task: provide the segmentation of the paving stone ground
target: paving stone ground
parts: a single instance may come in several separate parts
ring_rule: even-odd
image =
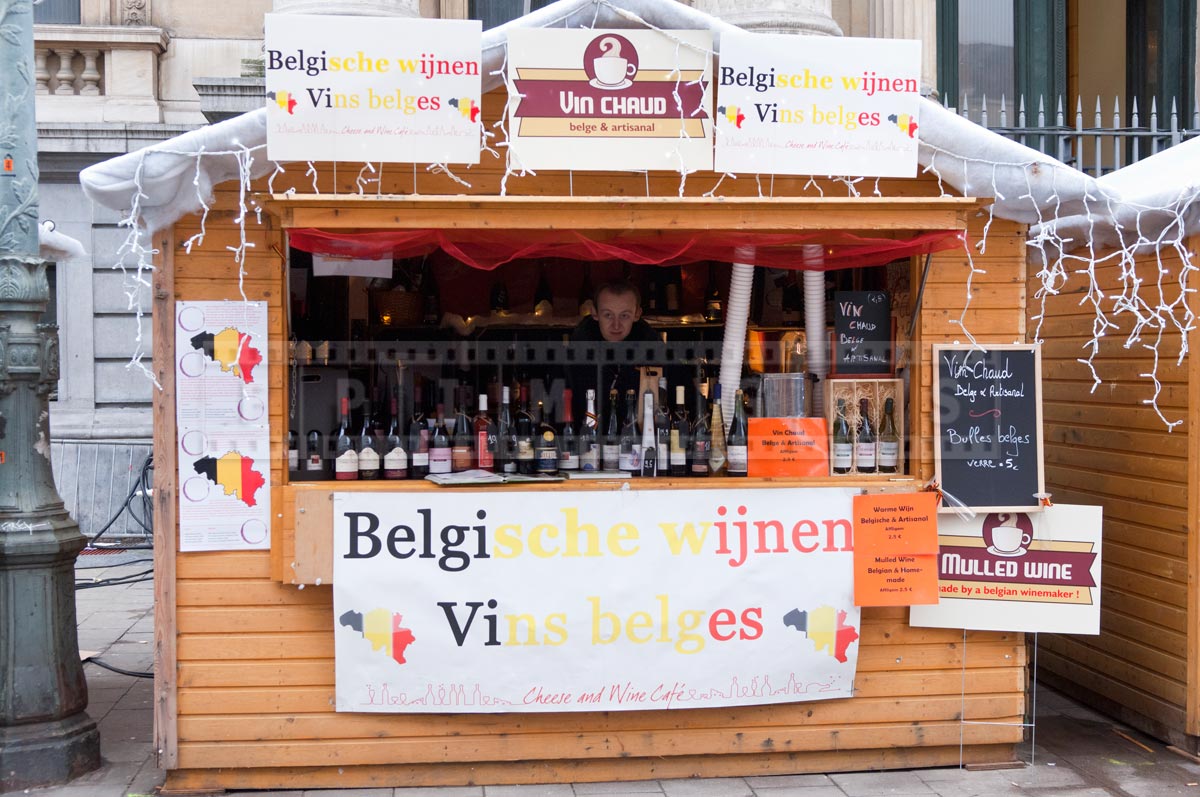
[[[264,797],[653,797],[1126,797],[1200,797],[1200,766],[1168,751],[1165,745],[1041,686],[1037,689],[1034,743],[1026,742],[1017,751],[1025,766],[1019,769],[975,772],[953,767],[904,771],[648,781],[616,783],[546,784],[518,786],[228,792],[232,795]],[[104,766],[66,785],[23,792],[34,797],[132,797],[152,794],[164,779],[152,752],[152,680],[116,673],[88,663],[85,667],[89,688],[89,714],[99,723]],[[131,672],[148,672],[152,669],[153,582],[146,581],[77,591],[80,649],[96,652],[102,660]],[[76,580],[83,582],[135,575],[149,569],[149,562],[135,562],[111,568],[95,568],[94,557],[82,557]],[[1149,751],[1121,736],[1118,731],[1145,746]]]

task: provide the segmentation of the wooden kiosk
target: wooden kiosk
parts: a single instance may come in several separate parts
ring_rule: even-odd
[[[437,488],[422,482],[288,483],[284,454],[288,390],[285,237],[289,228],[353,229],[456,228],[623,230],[698,229],[850,232],[885,237],[948,229],[977,238],[988,220],[974,199],[942,197],[936,179],[880,180],[881,197],[845,197],[845,187],[808,185],[805,179],[775,178],[773,197],[761,198],[753,180],[725,181],[716,197],[704,195],[722,176],[692,173],[680,199],[678,174],[544,173],[508,181],[507,196],[500,196],[501,168],[485,165],[470,170],[471,189],[424,170],[385,172],[378,196],[358,196],[352,171],[317,163],[319,196],[301,167],[275,178],[271,197],[264,179],[252,187],[268,212],[246,225],[245,297],[268,302],[272,525],[270,551],[181,553],[178,548],[174,304],[186,300],[240,300],[238,269],[226,246],[238,246],[242,196],[235,182],[218,186],[202,244],[186,252],[181,244],[200,231],[201,217],[191,216],[155,236],[154,371],[164,390],[155,394],[156,742],[169,789],[356,787],[576,781],[844,771],[1010,761],[1028,713],[1026,644],[1023,634],[910,628],[907,609],[864,609],[854,698],[741,708],[554,714],[335,714],[329,494],[336,490],[417,491]],[[767,490],[779,487],[843,485],[914,491],[933,475],[931,345],[958,340],[970,266],[964,249],[933,254],[919,307],[915,303],[926,259],[911,257],[911,291],[896,314],[916,316],[909,341],[908,454],[905,479],[740,480],[723,486]],[[972,302],[963,321],[982,343],[1026,340],[1025,229],[997,219],[991,222],[986,255],[976,255]],[[633,488],[687,492],[700,481],[658,479]],[[498,119],[506,98],[497,91],[485,97],[485,118]],[[583,489],[614,490],[620,485],[598,481]],[[542,485],[494,489],[554,490]]]

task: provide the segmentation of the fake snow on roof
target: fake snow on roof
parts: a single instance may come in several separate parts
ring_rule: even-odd
[[[1085,300],[1095,305],[1096,319],[1089,358],[1080,360],[1090,367],[1112,316],[1130,312],[1135,320],[1124,346],[1144,345],[1140,336],[1148,331],[1156,335],[1154,353],[1165,329],[1181,335],[1179,361],[1184,359],[1194,318],[1186,300],[1188,275],[1195,270],[1185,239],[1200,229],[1196,199],[1200,189],[1200,138],[1191,140],[1097,179],[1044,154],[993,133],[922,97],[919,160],[922,169],[962,195],[994,200],[985,210],[993,216],[1030,225],[1031,256],[1040,263],[1038,300],[1060,292],[1074,273],[1093,277]],[[141,240],[187,215],[206,211],[216,185],[237,180],[246,194],[250,180],[285,168],[266,159],[266,108],[91,166],[80,175],[84,191],[95,203],[127,212],[132,236],[126,247],[142,261],[148,256]],[[696,29],[712,30],[717,55],[722,34],[741,29],[673,0],[562,0],[483,34],[483,91],[503,85],[509,31],[525,27]],[[1104,297],[1096,287],[1094,267],[1107,261],[1132,269],[1135,254],[1168,250],[1179,253],[1183,273],[1170,277],[1178,286],[1179,299],[1161,299],[1162,272],[1144,281],[1133,274],[1120,297]],[[860,180],[840,178],[851,194],[857,196]],[[366,163],[358,181],[362,190],[365,174],[375,167]],[[1160,385],[1152,372],[1155,389],[1155,410]],[[964,303],[969,306],[971,297],[969,280]],[[974,245],[984,251],[987,235]],[[1093,368],[1094,389],[1101,381]],[[481,129],[482,142],[493,134]],[[429,168],[450,172],[443,164]],[[246,252],[234,252],[239,262]],[[1107,312],[1100,304],[1109,298]]]

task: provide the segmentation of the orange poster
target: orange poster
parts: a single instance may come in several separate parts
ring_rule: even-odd
[[[827,425],[825,418],[790,418],[750,418],[748,427],[749,477],[821,477],[829,475]]]
[[[859,495],[854,497],[854,591],[856,606],[900,606],[938,604],[938,579],[937,564],[938,546],[936,494],[931,492]]]

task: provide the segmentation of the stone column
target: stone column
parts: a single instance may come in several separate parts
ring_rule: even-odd
[[[913,39],[922,41],[921,90],[925,95],[936,85],[937,55],[936,0],[906,0],[900,3],[889,0],[870,0],[869,19],[869,35],[874,38]]]
[[[74,560],[86,542],[57,493],[51,472],[48,395],[59,376],[57,328],[37,323],[48,301],[47,262],[38,257],[38,181],[32,5],[26,1],[0,0],[0,28],[9,33],[0,37],[0,793],[62,782],[100,766],[99,736],[94,722],[86,715],[87,689],[78,649],[74,587]]]
[[[842,31],[832,16],[832,0],[694,0],[693,7],[751,32],[838,36],[842,35]]]

